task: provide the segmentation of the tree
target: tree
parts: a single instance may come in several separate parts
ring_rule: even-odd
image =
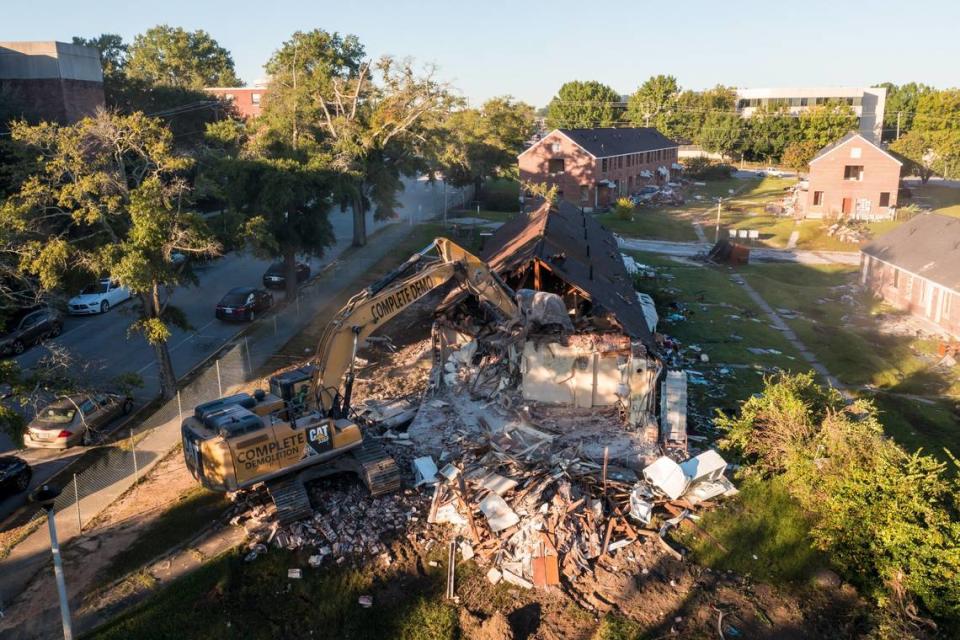
[[[572,81],[563,84],[548,106],[546,121],[548,128],[582,128],[615,126],[621,118],[621,96],[610,87],[595,81]]]
[[[851,131],[856,131],[858,127],[858,118],[850,105],[834,102],[824,105],[817,105],[801,113],[799,117],[799,125],[803,138],[813,142],[820,148],[835,142]]]
[[[171,27],[167,25],[158,25],[135,37],[129,51],[126,67],[127,74],[131,79],[145,81],[149,84],[198,90],[212,86],[242,86],[242,81],[236,76],[233,61],[229,52],[218,44],[207,32],[200,30],[189,32],[180,27]]]
[[[509,96],[490,99],[478,109],[460,109],[450,114],[444,122],[443,143],[438,160],[447,182],[455,186],[475,185],[476,197],[480,198],[484,181],[492,175],[516,174],[516,159],[534,130],[533,107],[524,103],[515,101]]]
[[[97,49],[100,54],[101,64],[105,85],[124,79],[126,74],[126,65],[129,53],[129,46],[125,43],[120,35],[105,33],[93,38],[73,37],[73,44]]]
[[[678,98],[680,94],[680,87],[675,77],[666,75],[659,75],[648,78],[630,97],[627,104],[626,117],[631,123],[637,126],[653,126],[665,134],[669,132],[670,126],[669,118],[675,113]]]
[[[130,329],[140,332],[154,348],[163,398],[171,398],[175,392],[176,380],[169,354],[170,325],[186,327],[184,315],[169,303],[172,286],[195,281],[189,267],[177,267],[170,258],[173,252],[208,255],[218,252],[217,244],[211,240],[200,217],[185,209],[188,190],[182,174],[190,168],[192,160],[173,151],[171,132],[159,121],[139,114],[119,115],[102,111],[69,127],[45,123],[34,127],[21,123],[14,126],[13,137],[37,150],[40,167],[0,209],[0,224],[19,237],[16,243],[5,243],[5,250],[16,255],[20,271],[35,278],[45,291],[108,274],[129,288],[139,301],[139,317]]]
[[[734,113],[710,112],[706,117],[697,141],[704,150],[711,152],[720,153],[723,157],[728,157],[741,147],[744,127],[743,121],[740,116]]]
[[[935,132],[913,129],[890,144],[890,150],[899,155],[905,162],[907,170],[912,174],[920,177],[922,184],[926,184],[934,174],[939,161],[936,149],[940,135]]]
[[[923,131],[943,131],[960,129],[960,89],[950,89],[939,91],[928,91],[918,97],[916,111],[911,128]]]
[[[811,140],[806,140],[792,143],[785,148],[782,158],[782,164],[791,169],[798,172],[805,172],[807,169],[811,160],[816,156],[821,147],[815,142]]]
[[[895,140],[899,132],[901,135],[911,129],[919,98],[925,94],[932,92],[933,88],[923,84],[913,82],[898,86],[892,83],[887,82],[876,85],[887,89],[885,103],[883,127],[883,140]]]
[[[783,110],[770,107],[759,108],[745,123],[746,129],[744,152],[752,159],[773,162],[779,160],[787,146],[800,140],[802,136],[797,118],[792,117]]]
[[[427,66],[421,73],[410,60],[398,61],[386,55],[375,62],[364,61],[356,74],[345,77],[334,77],[326,90],[319,91],[314,97],[322,112],[323,147],[332,159],[332,166],[342,178],[340,192],[350,204],[354,215],[353,246],[366,245],[366,209],[375,204],[374,216],[381,219],[395,217],[397,203],[396,194],[404,188],[400,176],[413,175],[427,167],[424,157],[439,144],[443,120],[458,102],[447,85],[435,79],[435,68]]]

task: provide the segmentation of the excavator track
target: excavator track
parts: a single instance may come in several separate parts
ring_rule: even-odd
[[[358,464],[357,473],[373,496],[379,496],[399,490],[401,482],[400,472],[395,461],[386,451],[381,443],[370,438],[365,438],[362,445],[352,450],[351,454]]]
[[[304,519],[313,515],[313,511],[306,488],[298,475],[265,483],[276,506],[279,523],[285,525]]]

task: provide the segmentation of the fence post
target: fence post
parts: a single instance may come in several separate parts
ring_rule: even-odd
[[[179,389],[177,390],[177,394],[178,410],[179,420],[181,424],[183,423],[182,410],[181,393]]]
[[[75,498],[76,509],[78,521],[78,532],[82,534],[82,524],[80,506],[79,500],[78,483],[78,477],[75,472],[73,475],[73,482],[74,486]]]
[[[248,373],[248,376],[252,376],[253,374],[252,364],[247,336],[244,336],[244,349],[246,357]]]
[[[137,484],[139,476],[138,466],[134,438],[134,431],[132,427],[130,430],[130,444],[132,453],[133,463],[135,475],[135,485]]]
[[[216,363],[216,368],[218,387],[219,397],[223,397],[220,366],[220,361],[221,360],[217,359],[215,365]]]

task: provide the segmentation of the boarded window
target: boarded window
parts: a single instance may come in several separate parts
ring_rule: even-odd
[[[608,171],[608,160],[605,158],[601,160],[601,171],[605,173],[606,172]]]
[[[884,207],[888,207],[890,204],[890,192],[881,192],[879,200],[879,206]]]
[[[899,288],[900,282],[900,270],[895,268],[894,267],[893,273],[893,277],[892,286],[895,288]]]
[[[813,206],[821,206],[823,202],[823,197],[824,191],[815,191],[813,197]]]
[[[847,165],[844,169],[844,180],[857,181],[862,181],[864,168],[862,165]]]
[[[560,153],[561,151],[561,145],[559,142],[555,142],[551,144],[551,149],[553,153]]]

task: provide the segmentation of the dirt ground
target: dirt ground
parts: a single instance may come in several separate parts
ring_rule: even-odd
[[[88,533],[62,549],[65,579],[76,628],[83,629],[83,617],[90,612],[88,601],[104,586],[98,583],[103,572],[121,552],[128,548],[163,512],[196,486],[183,463],[181,454],[178,448],[160,462],[148,476],[107,509],[95,522],[88,525]],[[0,624],[0,635],[25,638],[54,637],[60,634],[60,617],[55,583],[50,567],[38,574],[19,598],[8,607]],[[189,532],[185,532],[184,542],[190,538]],[[158,555],[165,550],[157,549]]]

